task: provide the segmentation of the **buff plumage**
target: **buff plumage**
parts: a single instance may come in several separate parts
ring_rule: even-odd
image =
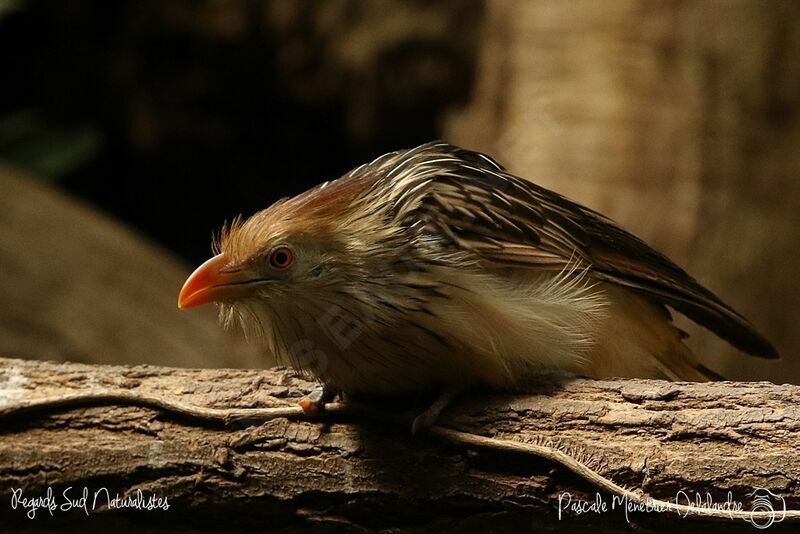
[[[442,143],[430,143],[411,150],[390,153],[354,170],[343,177],[276,204],[224,230],[216,246],[220,254],[214,266],[237,281],[209,284],[207,300],[219,301],[222,323],[241,326],[248,337],[259,343],[280,362],[316,376],[327,385],[346,392],[396,393],[428,387],[482,383],[498,387],[517,386],[533,373],[563,371],[594,377],[619,376],[704,380],[708,375],[685,345],[682,333],[673,326],[667,306],[673,307],[745,351],[768,358],[777,355],[772,345],[746,320],[666,258],[601,215],[508,173],[490,157]],[[291,266],[276,265],[272,258],[277,250],[290,255]],[[193,286],[182,299],[203,293]]]

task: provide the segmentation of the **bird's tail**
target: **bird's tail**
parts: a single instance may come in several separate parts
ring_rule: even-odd
[[[608,314],[602,326],[597,345],[591,356],[587,374],[600,377],[612,376],[638,378],[655,378],[679,381],[711,381],[725,379],[701,364],[684,341],[686,336],[672,322],[669,312],[661,305],[652,302],[632,292],[605,284],[604,291],[609,301]]]

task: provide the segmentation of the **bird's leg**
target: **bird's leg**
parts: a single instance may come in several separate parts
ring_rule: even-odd
[[[300,406],[306,416],[314,416],[325,410],[325,404],[332,401],[339,392],[335,389],[324,384],[314,389],[310,394],[299,401]]]
[[[429,428],[434,424],[444,409],[462,392],[466,389],[464,385],[449,385],[442,391],[437,399],[423,412],[415,418],[412,424],[412,433],[416,434]]]

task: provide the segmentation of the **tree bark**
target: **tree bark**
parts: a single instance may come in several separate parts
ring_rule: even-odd
[[[147,366],[124,367],[0,359],[0,522],[10,528],[52,526],[88,520],[82,510],[38,510],[31,520],[22,499],[46,495],[49,486],[59,507],[70,497],[78,499],[86,487],[91,526],[220,529],[240,527],[290,531],[313,527],[337,532],[396,528],[415,531],[486,529],[493,531],[556,528],[613,532],[625,525],[626,516],[608,494],[559,464],[513,448],[539,445],[562,452],[608,481],[673,503],[680,490],[692,501],[697,493],[724,504],[728,493],[748,511],[752,505],[746,494],[762,486],[777,495],[774,508],[800,509],[800,408],[800,387],[767,383],[673,383],[650,380],[591,380],[545,376],[524,394],[465,393],[427,435],[410,435],[410,416],[425,404],[359,400],[354,409],[308,418],[291,413],[267,420],[249,413],[254,409],[292,407],[316,385],[285,370],[178,369]],[[628,518],[646,532],[666,528],[690,532],[713,519],[680,516],[673,512],[631,513]],[[137,496],[157,507],[149,512],[132,508],[105,510],[109,496]],[[579,514],[566,509],[567,498],[606,503],[606,512]],[[747,532],[751,525],[740,519],[728,520],[725,529]],[[773,525],[772,532],[793,527],[788,520]],[[95,395],[81,403],[75,397]],[[11,506],[16,491],[17,509]]]

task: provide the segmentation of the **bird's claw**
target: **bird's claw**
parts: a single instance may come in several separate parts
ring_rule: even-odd
[[[452,384],[444,389],[434,403],[430,405],[427,409],[415,418],[412,424],[412,434],[416,434],[427,430],[434,425],[441,413],[460,393],[465,387]]]
[[[415,417],[412,423],[412,434],[417,434],[425,431],[432,427],[440,414],[429,409]]]
[[[311,417],[316,416],[325,410],[325,404],[333,400],[336,395],[336,391],[325,386],[321,386],[316,388],[308,395],[299,401],[299,405],[305,415]]]

